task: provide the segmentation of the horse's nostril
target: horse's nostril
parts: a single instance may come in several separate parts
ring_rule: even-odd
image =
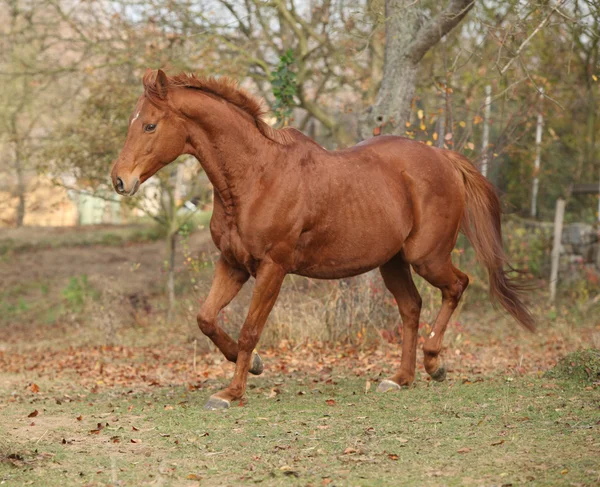
[[[116,182],[116,187],[117,191],[121,193],[122,192],[124,191],[124,185],[123,180],[119,177],[117,177]]]

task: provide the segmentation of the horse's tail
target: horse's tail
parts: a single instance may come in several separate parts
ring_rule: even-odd
[[[458,170],[462,174],[466,193],[466,202],[461,227],[463,232],[474,247],[478,259],[487,269],[489,274],[490,294],[497,301],[522,325],[531,331],[535,331],[535,322],[530,312],[523,303],[520,297],[521,292],[527,287],[508,275],[512,270],[503,248],[501,225],[501,205],[493,185],[475,169],[468,159],[458,153],[450,151],[444,151],[445,155]]]

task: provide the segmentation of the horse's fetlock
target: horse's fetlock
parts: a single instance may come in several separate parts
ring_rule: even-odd
[[[427,344],[425,344],[423,348],[423,351],[425,359],[433,359],[437,358],[441,350],[437,347],[427,346]]]

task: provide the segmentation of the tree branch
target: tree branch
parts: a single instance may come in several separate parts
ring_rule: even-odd
[[[415,64],[419,62],[426,53],[444,36],[457,26],[475,4],[474,0],[451,0],[450,4],[440,13],[420,28],[415,39],[409,48],[408,52],[408,56]]]
[[[559,4],[555,6],[545,18],[535,29],[523,42],[519,47],[515,53],[515,56],[509,60],[505,66],[500,70],[500,74],[504,74],[514,61],[516,59],[519,57],[521,52],[524,48],[529,42],[544,26],[555,12],[564,4],[566,0],[562,0]]]

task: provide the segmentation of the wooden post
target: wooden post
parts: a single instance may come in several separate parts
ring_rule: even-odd
[[[540,88],[540,104],[538,113],[536,133],[536,155],[534,165],[534,175],[532,191],[531,211],[531,215],[534,219],[537,215],[537,200],[539,185],[539,174],[541,154],[542,129],[543,127],[542,102],[544,94],[543,88]]]
[[[558,271],[562,238],[563,222],[566,203],[564,199],[559,198],[556,203],[556,208],[554,224],[554,235],[551,259],[550,293],[550,302],[554,303],[556,296],[556,292],[558,277]]]
[[[488,168],[488,164],[489,128],[489,122],[491,110],[491,85],[487,85],[485,88],[486,98],[485,97],[484,118],[483,132],[482,149],[482,153],[483,155],[481,163],[481,172],[484,177],[487,177]]]

